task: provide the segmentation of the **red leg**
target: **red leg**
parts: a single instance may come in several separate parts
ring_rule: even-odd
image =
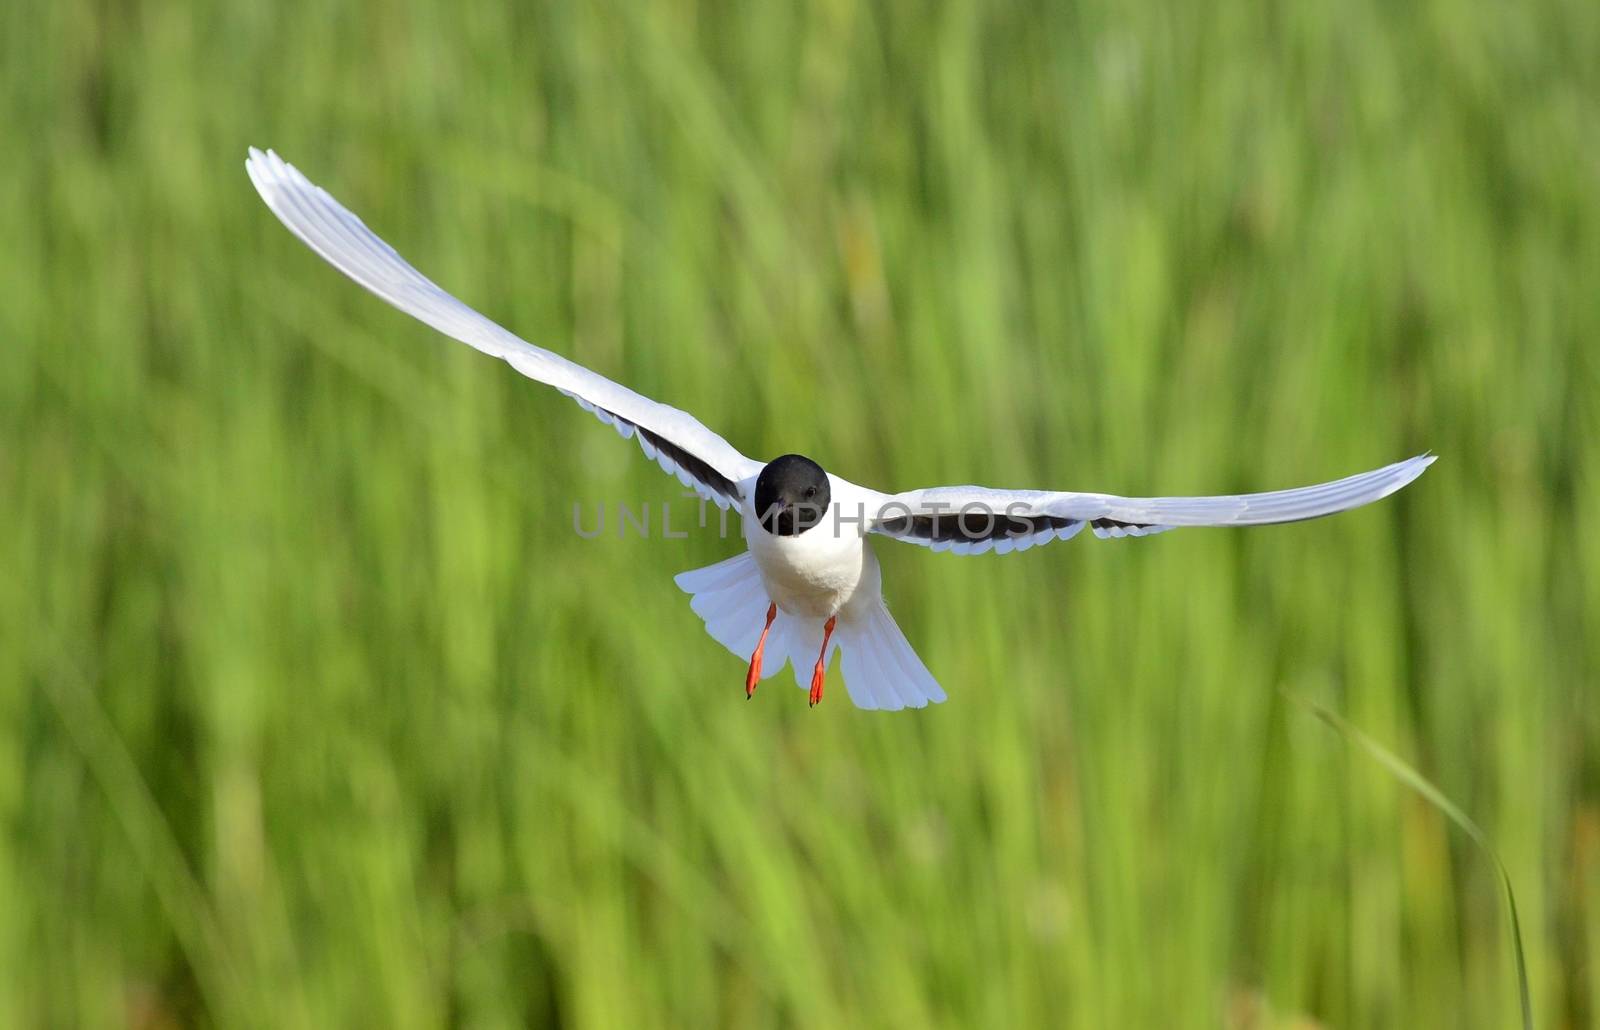
[[[746,687],[747,699],[751,699],[761,677],[762,663],[765,642],[777,612],[775,603],[770,603],[766,618],[765,624],[751,659],[746,679]]]
[[[814,706],[822,700],[829,641],[834,630],[836,621],[836,615],[828,619],[824,627],[824,636],[818,660],[814,668],[810,691],[810,705]]]

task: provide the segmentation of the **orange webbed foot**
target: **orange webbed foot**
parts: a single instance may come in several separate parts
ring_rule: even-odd
[[[752,698],[761,677],[764,648],[766,640],[777,611],[775,603],[769,603],[764,627],[750,661],[745,683],[747,700]]]
[[[810,688],[809,703],[812,708],[822,701],[829,641],[834,630],[837,616],[833,616],[828,619],[824,627],[824,635],[820,652],[817,662],[814,668]]]

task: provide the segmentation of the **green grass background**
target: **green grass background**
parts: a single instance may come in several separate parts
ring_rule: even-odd
[[[1442,817],[1282,695],[1283,688],[1325,703],[1408,758],[1484,825],[1521,900],[1538,1022],[1579,1028],[1600,1021],[1600,480],[1600,4],[1440,0],[1408,5],[748,3],[20,2],[0,10],[0,1017],[6,1026],[1310,1026],[1509,1026],[1517,1016],[1510,939],[1493,869]],[[442,283],[525,335],[698,416],[752,456],[804,451],[845,477],[889,489],[962,482],[1142,493],[1265,490],[1333,478],[1433,448],[1441,461],[1402,495],[1352,515],[1286,527],[1061,544],[1019,556],[962,558],[880,543],[890,604],[952,699],[936,709],[887,716],[854,711],[838,686],[816,711],[784,680],[743,701],[741,664],[708,638],[668,575],[733,554],[735,540],[580,540],[571,505],[672,501],[680,525],[694,516],[678,485],[565,399],[391,311],[322,264],[270,217],[241,168],[247,144],[277,147]]]

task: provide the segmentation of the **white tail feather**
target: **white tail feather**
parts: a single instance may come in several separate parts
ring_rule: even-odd
[[[692,595],[691,608],[704,620],[708,634],[735,654],[748,660],[759,639],[769,601],[753,557],[747,551],[720,563],[681,574],[674,578],[679,587]],[[763,664],[763,680],[783,669],[782,658]],[[769,654],[780,628],[776,622],[768,639]]]
[[[840,654],[838,669],[853,703],[861,709],[897,710],[946,700],[946,696],[899,629],[880,599],[860,610],[841,613],[830,641],[829,657]],[[704,620],[709,635],[747,662],[759,638],[770,602],[753,555],[745,552],[717,564],[677,575],[674,582],[692,596],[691,607]],[[824,633],[821,621],[797,618],[780,610],[768,635],[762,673],[764,681],[791,664],[797,685],[807,690]]]
[[[896,710],[905,707],[921,707],[946,700],[946,695],[906,639],[881,601],[875,601],[864,613],[856,612],[848,622],[841,620],[836,633],[842,649],[842,669],[846,685],[857,707]]]

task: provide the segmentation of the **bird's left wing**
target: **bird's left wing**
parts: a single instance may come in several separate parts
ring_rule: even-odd
[[[1300,521],[1337,513],[1381,499],[1411,483],[1436,459],[1425,454],[1361,474],[1313,486],[1265,493],[1226,496],[1134,498],[1102,494],[999,489],[971,486],[930,488],[891,495],[873,494],[866,521],[869,531],[955,554],[1020,551],[1056,539],[1069,539],[1088,525],[1098,537],[1145,536],[1184,526],[1250,526]]]
[[[646,455],[699,494],[725,508],[740,502],[740,482],[758,474],[762,464],[746,457],[688,413],[654,401],[554,353],[528,343],[454,297],[417,271],[352,213],[274,153],[250,148],[246,167],[253,184],[274,214],[312,250],[360,285],[397,308],[440,331],[483,352],[501,358],[529,378],[556,387],[626,437],[636,437]]]

